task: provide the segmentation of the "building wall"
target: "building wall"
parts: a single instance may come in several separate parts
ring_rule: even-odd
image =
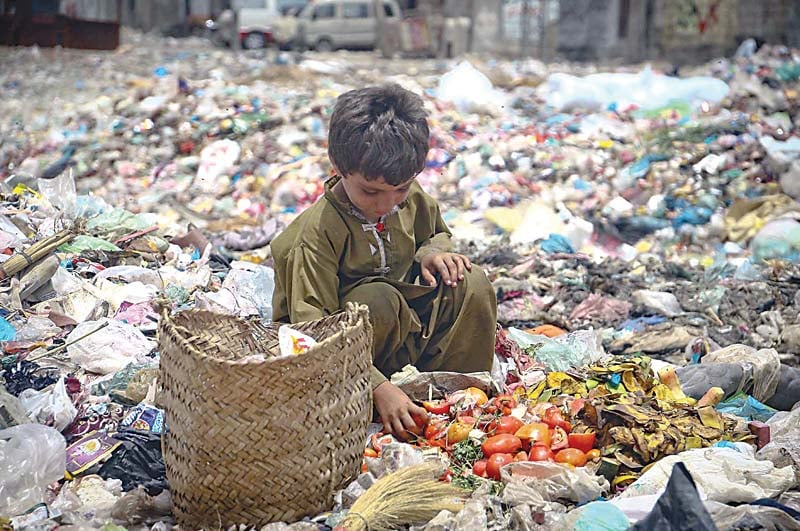
[[[648,59],[665,59],[680,64],[698,63],[733,53],[740,42],[749,37],[755,37],[767,42],[800,46],[800,0],[571,0],[561,2],[558,24],[557,49],[560,56],[567,59],[590,61],[619,58],[630,61],[640,61]]]

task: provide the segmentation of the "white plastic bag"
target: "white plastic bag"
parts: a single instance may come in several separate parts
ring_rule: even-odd
[[[486,111],[491,110],[496,112],[504,102],[505,96],[500,92],[494,89],[491,80],[478,70],[468,61],[463,61],[453,69],[443,75],[440,79],[436,94],[439,100],[454,103],[458,109],[467,112]]]
[[[602,476],[598,476],[589,472],[584,468],[577,468],[571,469],[557,463],[544,461],[540,462],[523,461],[509,464],[500,469],[503,482],[507,484],[519,481],[537,491],[544,501],[567,500],[578,503],[584,503],[595,500],[609,490],[609,482]]]
[[[105,327],[67,347],[67,352],[71,360],[80,365],[85,371],[103,375],[119,371],[129,364],[140,361],[156,347],[156,343],[148,339],[136,328],[126,323],[106,318],[96,321],[89,321],[79,324],[66,338],[67,344],[97,329],[106,322]]]
[[[39,391],[32,389],[26,389],[20,393],[19,399],[27,414],[33,421],[46,425],[53,425],[58,431],[62,431],[70,425],[77,415],[77,411],[72,402],[66,390],[64,377],[62,376],[57,383]]]
[[[621,109],[633,105],[645,109],[654,109],[667,104],[672,100],[684,100],[694,104],[705,102],[718,103],[729,93],[729,87],[724,81],[711,77],[676,78],[655,73],[648,67],[636,74],[624,73],[603,73],[593,74],[582,78],[562,73],[556,73],[549,76],[539,89],[540,96],[546,98],[548,105],[558,110],[565,110],[579,107],[598,110],[614,104]]]
[[[76,207],[77,199],[75,182],[71,168],[52,179],[38,179],[37,184],[39,191],[42,195],[50,204],[61,212],[66,218],[71,220],[75,218],[77,210]]]
[[[633,293],[635,302],[651,310],[668,317],[673,317],[682,314],[683,310],[677,298],[671,293],[659,291],[645,290],[638,290]]]
[[[509,331],[509,336],[522,348],[529,351],[534,359],[545,366],[548,371],[565,371],[572,367],[579,367],[591,364],[601,360],[607,356],[602,344],[602,335],[596,330],[580,330],[554,338],[549,338],[543,335],[534,335],[512,327]]]
[[[794,466],[800,469],[800,407],[789,412],[777,412],[767,423],[770,428],[770,442],[757,452],[757,458],[770,461],[777,467]]]
[[[285,357],[298,355],[303,353],[317,343],[314,339],[286,325],[282,325],[278,331],[278,335],[281,357]]]
[[[724,503],[740,502],[748,503],[758,499],[774,497],[795,485],[795,473],[791,466],[777,468],[772,462],[757,460],[752,453],[745,454],[733,449],[721,447],[708,448],[685,451],[680,454],[666,457],[656,463],[619,496],[625,498],[657,494],[665,488],[671,474],[673,465],[678,462],[683,462],[693,477],[700,493],[709,499]]]
[[[23,513],[35,505],[44,501],[45,489],[49,484],[63,478],[66,467],[66,440],[56,429],[38,424],[25,424],[0,430],[0,515],[13,516]]]

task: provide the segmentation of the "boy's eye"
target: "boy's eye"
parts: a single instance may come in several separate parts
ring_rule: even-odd
[[[373,191],[364,189],[362,190],[365,195],[372,196],[377,195],[378,193],[377,191]]]

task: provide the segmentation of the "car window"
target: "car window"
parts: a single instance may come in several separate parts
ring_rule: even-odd
[[[392,5],[388,3],[383,4],[384,8],[384,12],[386,17],[392,17],[397,16]]]
[[[313,19],[321,19],[334,18],[335,14],[335,5],[331,3],[332,4],[326,4],[315,7],[313,14]]]
[[[364,3],[343,3],[342,6],[342,14],[343,18],[352,19],[369,18],[369,13],[368,4]]]

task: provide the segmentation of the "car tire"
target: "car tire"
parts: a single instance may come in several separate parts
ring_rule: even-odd
[[[328,38],[322,38],[317,41],[315,48],[317,52],[330,52],[334,50],[333,42]]]
[[[267,44],[267,40],[264,34],[257,32],[252,32],[247,34],[246,34],[242,40],[242,47],[245,49],[258,49],[265,48]]]

